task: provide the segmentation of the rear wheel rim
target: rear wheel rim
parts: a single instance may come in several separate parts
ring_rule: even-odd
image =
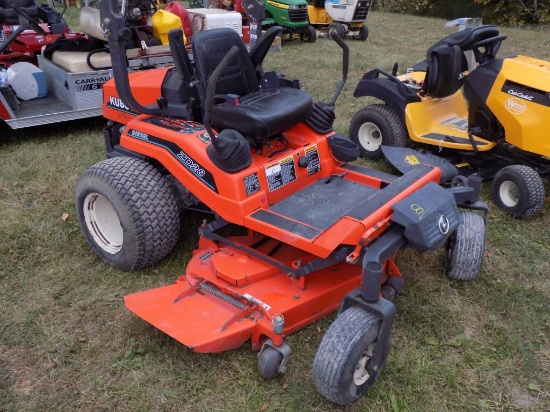
[[[510,208],[514,207],[518,204],[519,200],[519,188],[514,182],[510,181],[506,181],[501,184],[499,191],[499,194],[502,201],[505,206]]]
[[[83,211],[84,217],[87,228],[95,243],[105,252],[111,254],[116,254],[122,249],[123,241],[123,230],[118,215],[110,202],[103,196],[97,193],[90,193],[84,198]]]
[[[382,143],[382,134],[379,128],[375,124],[370,122],[366,122],[360,126],[358,133],[359,140],[362,146],[365,150],[373,152],[379,149]]]
[[[353,375],[353,380],[352,385],[358,387],[366,383],[370,377],[370,375],[367,369],[369,363],[372,357],[374,349],[375,344],[370,344],[366,349],[361,355],[355,367]]]

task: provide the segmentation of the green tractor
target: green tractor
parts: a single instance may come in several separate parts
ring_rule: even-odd
[[[275,25],[279,25],[283,27],[283,34],[288,35],[291,39],[295,35],[299,35],[301,40],[312,43],[316,41],[317,36],[315,28],[309,24],[308,17],[308,3],[304,0],[263,0],[265,6],[266,16],[262,23],[262,27],[265,29]]]
[[[254,15],[255,17],[254,21],[261,22],[261,29],[266,30],[273,26],[279,26],[283,27],[283,35],[291,39],[295,36],[299,36],[301,40],[312,43],[316,41],[317,33],[314,27],[309,24],[308,15],[308,5],[306,0],[264,0],[248,1],[248,9],[242,4],[243,0],[190,0],[190,8],[217,8],[235,11],[247,16]]]

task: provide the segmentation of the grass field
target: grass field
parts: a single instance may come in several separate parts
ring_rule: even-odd
[[[353,405],[342,409],[325,400],[316,392],[311,379],[311,367],[317,347],[333,315],[287,338],[293,352],[288,372],[277,380],[263,381],[256,372],[256,355],[247,347],[217,355],[196,354],[129,313],[121,300],[125,294],[171,283],[185,269],[201,218],[186,220],[179,243],[166,260],[144,271],[125,273],[111,268],[95,257],[80,231],[74,212],[74,185],[84,169],[104,158],[101,118],[18,131],[0,127],[0,376],[0,411],[80,410],[161,411],[531,411],[550,411],[550,201],[538,216],[522,222],[502,214],[489,200],[490,182],[484,183],[482,195],[492,209],[485,258],[479,279],[471,283],[457,283],[444,277],[441,251],[421,255],[407,250],[396,258],[406,281],[404,292],[395,299],[398,312],[392,339],[392,348],[385,367],[369,393]],[[353,89],[362,75],[374,66],[390,69],[396,61],[402,69],[422,59],[429,45],[453,30],[445,28],[442,20],[374,12],[369,15],[370,37],[366,43],[349,40],[351,63],[348,83],[337,104],[337,129],[346,134],[351,117],[366,102],[353,99]],[[341,77],[340,51],[332,41],[320,38],[315,44],[286,43],[281,51],[270,53],[265,66],[302,80],[315,100],[329,101]],[[509,36],[499,54],[521,53],[550,60],[550,31],[502,29]],[[372,167],[388,167],[379,162]]]

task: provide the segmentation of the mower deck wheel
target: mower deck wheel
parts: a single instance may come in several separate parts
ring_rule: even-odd
[[[381,322],[380,318],[362,307],[354,306],[341,313],[333,322],[325,334],[316,353],[313,366],[313,380],[319,392],[329,400],[341,405],[347,405],[357,400],[359,396],[366,392],[376,379],[381,368],[369,375],[368,369],[376,344]],[[382,366],[385,361],[388,351],[383,354]]]
[[[82,174],[76,185],[76,210],[79,222],[87,240],[97,254],[110,265],[126,271],[142,268],[158,261],[164,257],[171,251],[178,239],[180,226],[178,206],[169,184],[152,165],[142,160],[125,157],[116,157],[97,163]]]
[[[280,373],[279,368],[283,360],[283,354],[276,350],[270,347],[266,347],[259,355],[257,368],[259,373],[264,379],[268,380],[276,378]]]
[[[522,219],[531,217],[537,214],[542,208],[544,204],[545,194],[544,184],[541,178],[537,172],[529,166],[521,165],[511,165],[500,170],[493,179],[492,188],[493,199],[496,205],[516,218]]]
[[[334,22],[329,25],[328,31],[335,30],[340,38],[344,39],[345,37],[346,32],[345,28],[342,24],[337,22]]]
[[[407,134],[405,126],[395,111],[389,106],[382,104],[373,104],[365,107],[355,114],[350,124],[349,136],[352,141],[359,145],[361,155],[366,158],[371,159],[379,159],[382,155],[381,145],[401,147],[406,146],[407,140]]]
[[[449,239],[446,246],[445,255],[445,259],[446,275],[451,279],[463,281],[467,281],[474,280],[478,276],[483,260],[486,231],[485,223],[482,216],[470,211],[460,213],[460,224],[457,230]]]

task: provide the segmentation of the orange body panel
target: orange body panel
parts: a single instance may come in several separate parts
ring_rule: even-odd
[[[251,218],[251,214],[260,209],[265,209],[320,179],[325,179],[336,173],[343,173],[339,162],[333,158],[324,135],[317,134],[302,123],[288,131],[285,136],[289,143],[287,149],[280,149],[274,141],[271,152],[279,152],[273,155],[252,152],[252,165],[237,173],[230,174],[220,170],[211,163],[206,151],[210,140],[203,126],[197,123],[157,118],[142,115],[129,120],[120,140],[121,146],[159,161],[179,181],[200,200],[226,221],[257,231],[321,257],[326,257],[340,244],[357,244],[363,233],[381,220],[391,215],[391,206],[430,181],[439,182],[439,169],[435,168],[362,221],[345,217],[314,239],[306,239],[290,232],[274,227],[267,223]],[[368,176],[350,173],[354,181],[378,189],[381,185],[381,180]],[[314,170],[298,167],[298,158],[312,155],[320,166]],[[287,182],[278,185],[271,180],[273,168],[287,168]],[[251,180],[254,187],[250,188]]]
[[[147,106],[147,105],[156,104],[156,100],[160,95],[160,91],[162,83],[169,68],[164,68],[133,72],[129,74],[132,93],[137,101],[141,104]],[[103,116],[107,119],[120,123],[125,124],[138,115],[129,109],[120,98],[116,90],[114,79],[111,79],[103,85]],[[156,93],[150,93],[153,89]]]

